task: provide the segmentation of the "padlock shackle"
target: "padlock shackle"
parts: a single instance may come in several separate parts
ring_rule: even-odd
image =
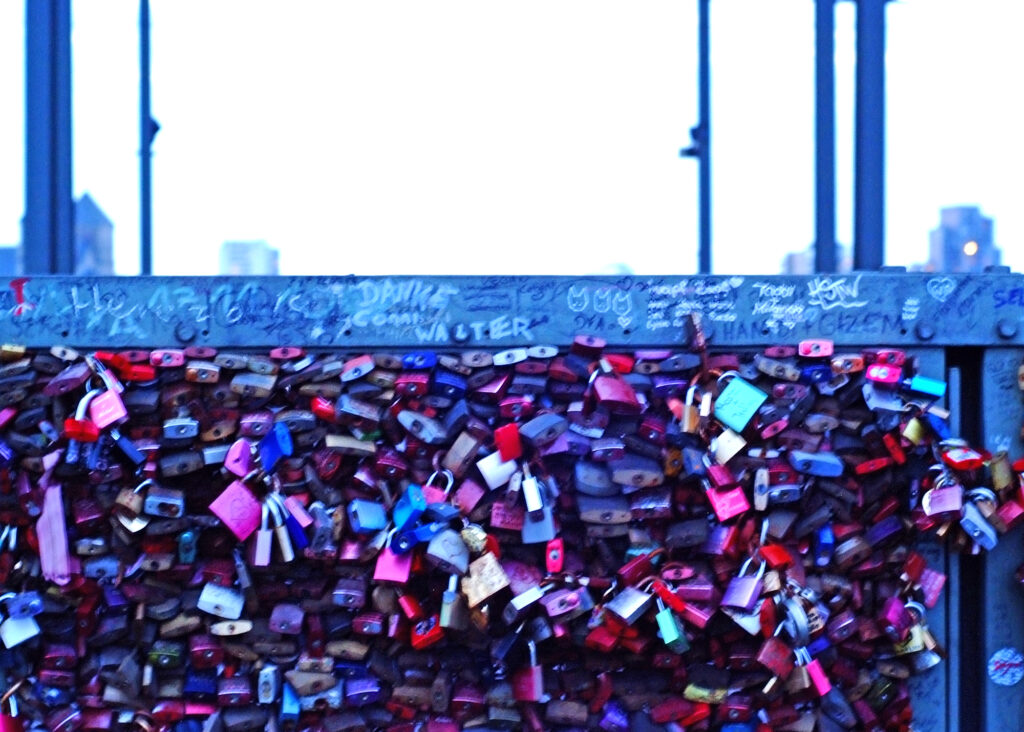
[[[80,421],[85,419],[88,413],[88,408],[93,399],[106,391],[103,389],[97,388],[88,390],[78,403],[75,414],[75,419]]]
[[[454,484],[454,474],[450,471],[446,469],[436,470],[428,477],[427,481],[425,481],[424,486],[431,486],[436,477],[440,475],[444,477],[446,481],[446,485],[444,489],[444,494],[446,498],[448,497]]]
[[[18,716],[16,700],[14,696],[20,687],[25,683],[25,679],[21,678],[15,683],[0,696],[0,709],[1,711],[4,704],[10,702],[11,706],[12,716]]]

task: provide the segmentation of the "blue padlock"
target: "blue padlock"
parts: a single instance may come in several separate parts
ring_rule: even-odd
[[[288,510],[279,494],[275,493],[271,496],[284,523],[294,547],[299,550],[305,550],[309,545],[309,540],[302,526],[293,514]]]
[[[417,522],[428,506],[421,487],[416,484],[410,484],[395,504],[393,508],[393,520],[396,530],[400,533]]]
[[[290,683],[286,682],[283,685],[279,719],[281,723],[297,722],[300,712],[300,705],[298,695]]]
[[[291,456],[293,452],[293,445],[291,435],[284,423],[277,422],[268,433],[258,444],[258,451],[262,467],[265,471],[270,472],[281,458]]]
[[[402,365],[404,369],[413,370],[431,369],[435,366],[437,361],[436,354],[432,351],[413,351],[402,356]]]
[[[826,567],[830,563],[833,553],[835,545],[835,538],[831,523],[827,523],[822,526],[814,533],[813,538],[814,560],[817,567]]]
[[[930,428],[933,430],[940,440],[945,440],[950,439],[952,435],[948,423],[940,417],[930,412],[926,412],[924,416]]]
[[[901,387],[905,390],[939,399],[945,396],[947,386],[946,382],[936,379],[917,375],[901,381]]]
[[[815,364],[801,368],[799,380],[801,383],[815,385],[813,384],[826,383],[834,376],[830,366],[825,364]]]
[[[346,510],[350,526],[355,533],[373,533],[384,530],[388,522],[386,511],[382,505],[373,501],[361,499],[354,499],[348,503]]]
[[[427,542],[447,527],[447,522],[435,521],[429,523],[413,526],[402,533],[396,533],[391,543],[391,550],[396,554],[404,554],[409,552],[418,544]]]

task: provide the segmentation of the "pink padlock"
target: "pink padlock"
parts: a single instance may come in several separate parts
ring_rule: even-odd
[[[230,447],[224,461],[224,467],[229,471],[239,477],[244,477],[252,471],[254,466],[253,451],[251,443],[245,439],[237,439]]]
[[[440,470],[432,473],[426,482],[422,487],[422,491],[427,504],[434,503],[442,503],[446,502],[454,482],[454,476],[449,470]],[[434,482],[439,476],[445,480],[445,486],[434,485]]]
[[[107,388],[104,392],[95,396],[89,403],[89,416],[91,421],[101,429],[123,422],[129,415],[120,395],[124,388],[102,362],[92,356],[87,356],[86,361],[94,373],[102,380]]]
[[[750,506],[742,487],[738,486],[727,490],[714,489],[705,479],[704,484],[706,494],[718,520],[723,522],[748,511]]]
[[[936,480],[934,487],[925,492],[921,499],[921,505],[927,516],[934,516],[944,514],[954,514],[959,515],[963,506],[963,488],[959,485],[945,480],[944,476]]]
[[[239,480],[235,480],[210,504],[209,508],[236,536],[241,541],[245,541],[261,524],[261,504],[245,484]]]
[[[809,652],[805,649],[797,649],[798,658],[802,654],[808,674],[816,691],[819,696],[824,696],[832,690],[832,685],[818,659],[811,658]]]
[[[412,551],[401,555],[395,553],[391,548],[391,540],[394,530],[388,534],[387,543],[377,556],[373,578],[374,582],[383,582],[403,585],[407,583],[410,577],[413,555]]]
[[[885,602],[879,615],[877,621],[880,628],[893,642],[902,642],[906,640],[915,621],[902,599],[897,596],[890,596]]]

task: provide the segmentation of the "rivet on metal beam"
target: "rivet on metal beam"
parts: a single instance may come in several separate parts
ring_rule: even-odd
[[[179,322],[175,327],[174,335],[181,343],[189,343],[195,340],[197,334],[195,328],[190,324],[183,322]]]
[[[926,341],[933,339],[936,333],[934,328],[930,324],[923,322],[919,322],[915,327],[915,333],[918,339]]]
[[[996,329],[999,337],[1007,340],[1012,339],[1018,334],[1018,322],[1003,318],[997,322]]]

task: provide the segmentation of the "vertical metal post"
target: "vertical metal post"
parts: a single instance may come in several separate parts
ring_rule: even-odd
[[[834,0],[816,0],[815,17],[815,37],[816,41],[815,76],[816,115],[815,120],[815,160],[816,166],[815,189],[815,271],[819,273],[835,272],[837,268],[835,233],[836,225],[835,202],[836,198],[835,143],[835,73],[834,50]]]
[[[72,274],[74,270],[74,208],[72,196],[71,113],[71,43],[70,0],[26,1],[26,187],[22,242],[24,269],[27,274]]]
[[[151,210],[152,206],[151,183],[151,145],[155,134],[154,123],[151,116],[150,97],[150,52],[149,43],[150,25],[148,0],[140,0],[140,195],[140,247],[140,275],[152,275],[152,231]]]
[[[699,58],[698,79],[699,89],[698,93],[699,115],[697,146],[699,169],[699,274],[710,274],[712,270],[711,257],[711,124],[710,101],[710,69],[709,0],[698,0],[698,48]]]
[[[861,270],[877,270],[882,266],[884,259],[884,214],[885,192],[884,168],[885,146],[885,0],[857,0],[855,150],[855,195],[854,268]]]

